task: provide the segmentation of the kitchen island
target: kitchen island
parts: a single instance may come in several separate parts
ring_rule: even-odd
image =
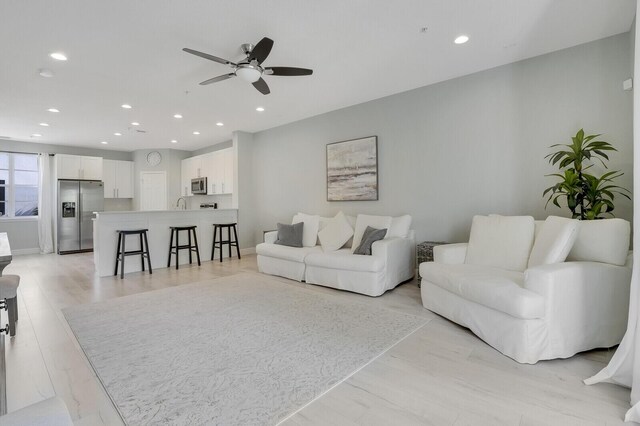
[[[101,277],[114,275],[116,256],[116,249],[118,236],[116,231],[131,229],[148,229],[149,248],[152,268],[166,268],[168,258],[171,226],[197,226],[196,231],[201,261],[210,261],[213,235],[213,223],[228,223],[237,222],[237,209],[201,209],[196,210],[136,211],[122,211],[96,212],[93,226],[94,238],[94,262],[96,270]],[[127,256],[125,263],[125,273],[141,270],[140,256]],[[132,236],[126,240],[126,251],[139,250],[139,239]],[[181,250],[179,264],[188,263],[188,250]],[[186,243],[187,233],[181,231],[180,244]],[[175,256],[173,256],[171,265],[175,268]],[[224,257],[228,256],[229,251],[225,250]],[[194,263],[196,263],[194,252]]]

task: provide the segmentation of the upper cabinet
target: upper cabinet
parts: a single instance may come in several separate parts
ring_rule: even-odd
[[[233,148],[228,148],[223,150],[215,151],[211,153],[193,157],[182,160],[182,196],[188,196],[193,195],[191,192],[191,179],[201,177],[207,177],[207,195],[228,194],[233,194],[234,163]]]
[[[100,157],[79,156],[63,154],[56,154],[56,171],[58,179],[103,180],[103,159]]]
[[[103,160],[103,171],[104,193],[104,198],[134,198],[134,163],[130,161]]]

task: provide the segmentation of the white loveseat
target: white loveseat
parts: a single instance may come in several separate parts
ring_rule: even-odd
[[[358,293],[370,296],[379,296],[403,282],[412,279],[415,273],[415,242],[414,231],[407,229],[400,236],[394,236],[391,228],[384,239],[373,243],[371,255],[352,254],[351,239],[338,250],[325,252],[320,244],[310,247],[292,247],[274,244],[277,238],[277,231],[266,232],[265,241],[256,247],[258,267],[260,272],[284,277],[294,280]],[[350,223],[354,229],[358,218],[348,217]],[[331,218],[320,218],[320,230],[322,230],[322,222],[326,223]]]
[[[577,222],[574,234],[554,235],[559,233],[548,228],[544,238],[542,233],[550,218],[545,222],[535,222],[532,241],[528,244],[517,244],[528,232],[513,226],[504,226],[497,232],[490,226],[482,232],[489,222],[510,220],[499,216],[481,217],[475,216],[469,243],[438,246],[434,251],[434,262],[422,263],[419,267],[422,278],[421,294],[424,307],[469,329],[494,348],[521,363],[533,364],[540,360],[570,357],[579,352],[591,349],[610,347],[620,343],[626,329],[631,275],[631,257],[629,253],[630,223],[620,219]],[[556,250],[551,256],[540,249]],[[538,261],[533,263],[534,251]]]

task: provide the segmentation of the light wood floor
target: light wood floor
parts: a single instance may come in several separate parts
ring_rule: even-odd
[[[588,387],[581,380],[602,369],[613,351],[601,350],[584,353],[567,360],[545,361],[533,366],[519,364],[495,351],[466,330],[424,309],[421,304],[419,290],[415,281],[407,283],[379,298],[372,298],[281,279],[291,285],[337,294],[344,298],[422,316],[431,321],[342,383],[289,418],[285,423],[291,425],[563,425],[619,425],[629,405],[629,390],[605,383]],[[7,340],[7,379],[9,412],[54,395],[62,397],[69,408],[76,425],[118,425],[121,421],[77,344],[60,310],[65,307],[245,272],[258,274],[255,255],[223,262],[205,262],[200,266],[156,270],[153,274],[131,273],[122,280],[113,277],[99,278],[94,275],[92,254],[62,256],[52,255],[17,256],[5,272],[22,275],[19,291],[19,321],[16,337]]]

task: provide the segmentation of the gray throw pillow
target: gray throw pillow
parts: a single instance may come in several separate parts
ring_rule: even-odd
[[[288,246],[293,247],[303,247],[302,241],[303,235],[303,230],[304,222],[300,222],[292,225],[278,223],[277,226],[278,235],[277,240],[273,243],[280,245]]]
[[[354,254],[365,255],[372,255],[372,244],[376,241],[384,239],[388,229],[378,229],[367,226],[367,227],[362,237],[361,243],[358,247],[354,252]]]

